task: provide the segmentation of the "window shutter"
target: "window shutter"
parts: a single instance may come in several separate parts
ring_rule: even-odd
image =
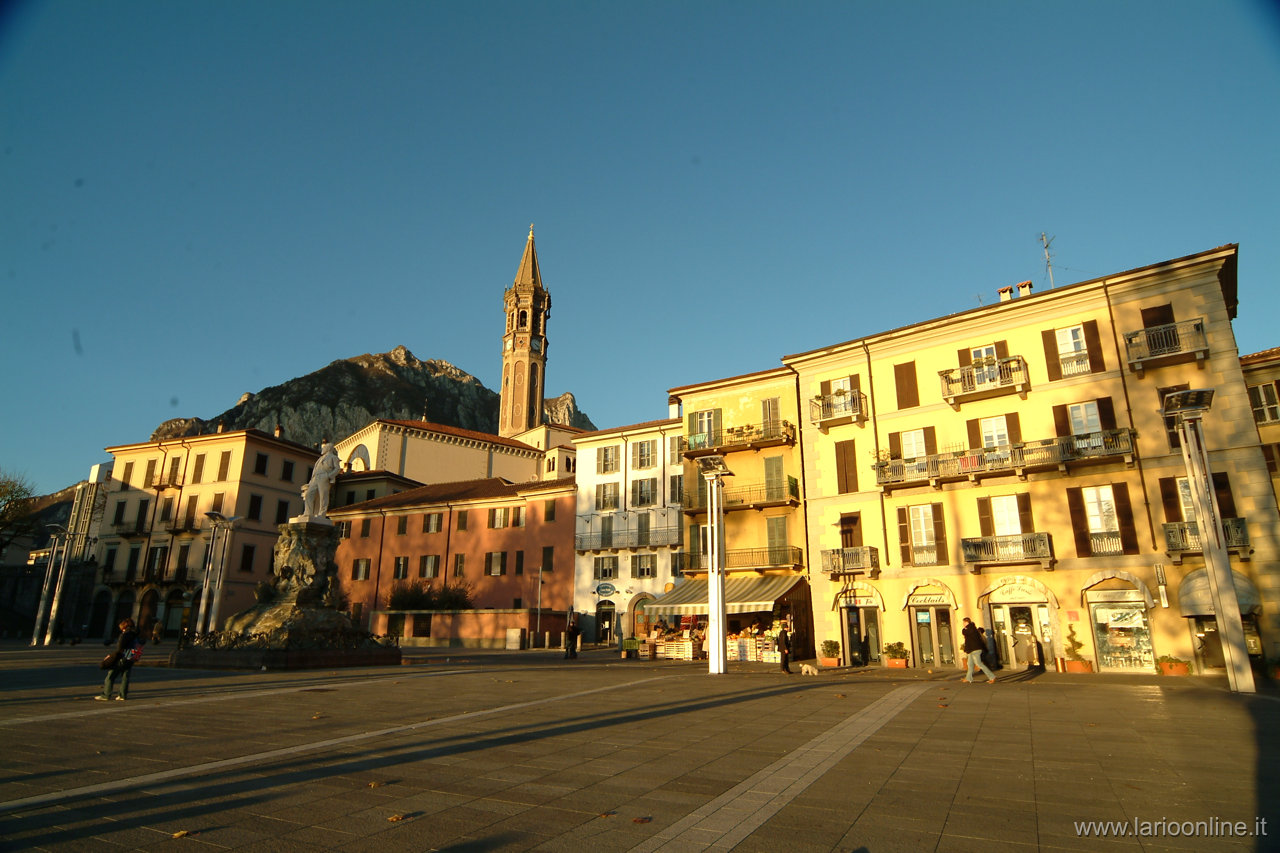
[[[721,443],[723,431],[722,410],[717,408],[713,410],[713,426],[714,440],[717,444]]]
[[[1176,478],[1170,477],[1159,478],[1158,482],[1165,519],[1167,523],[1175,523],[1184,521],[1181,502]]]
[[[935,426],[928,426],[923,428],[923,433],[926,455],[932,456],[937,454],[936,431]]]
[[[854,440],[836,442],[835,448],[836,458],[837,488],[839,493],[844,494],[858,491],[857,480],[856,459],[854,451]]]
[[[1080,487],[1066,489],[1067,502],[1075,543],[1076,557],[1087,557],[1092,556],[1092,542],[1089,532],[1087,517],[1085,512],[1082,491]]]
[[[977,499],[977,504],[980,526],[980,535],[983,537],[989,537],[994,535],[994,529],[991,510],[991,499],[986,497]]]
[[[940,502],[931,505],[938,565],[950,565],[950,559],[947,544],[943,511],[943,506]]]
[[[1082,324],[1088,355],[1091,373],[1103,372],[1106,368],[1105,357],[1101,342],[1097,320],[1088,320]]]
[[[860,391],[860,378],[857,374],[852,376],[848,377],[851,390],[856,393]]]
[[[1020,422],[1018,413],[1015,412],[1006,414],[1005,418],[1006,424],[1006,429],[1009,439],[1010,444],[1015,446],[1022,444],[1022,437],[1020,429]]]
[[[970,366],[972,362],[972,354],[970,349],[966,348],[962,348],[957,351],[957,358],[959,366],[962,368]]]
[[[1211,475],[1220,519],[1238,517],[1230,486],[1229,475],[1225,472],[1216,472]]]
[[[1034,526],[1031,508],[1031,501],[1030,494],[1026,493],[1021,493],[1017,495],[1017,503],[1019,515],[1020,529],[1023,534],[1034,532]]]
[[[1055,405],[1053,408],[1053,415],[1055,427],[1055,434],[1059,437],[1066,437],[1071,435],[1071,427],[1067,405]]]
[[[1140,309],[1141,316],[1144,329],[1167,325],[1175,322],[1172,304],[1165,304]]]
[[[1127,484],[1123,483],[1112,484],[1113,493],[1120,529],[1123,553],[1127,555],[1139,554],[1139,547],[1130,498]]]
[[[1268,472],[1275,474],[1278,469],[1277,449],[1277,445],[1268,444],[1262,445],[1262,449]]]
[[[915,363],[915,361],[894,365],[898,409],[902,409],[915,407],[919,405],[919,399]]]
[[[1117,429],[1117,423],[1113,401],[1111,397],[1098,398],[1095,402],[1098,409],[1100,425],[1104,431],[1112,431]]]
[[[820,383],[820,396],[827,397],[831,395],[831,382],[825,380]]]
[[[969,449],[980,449],[983,445],[981,427],[979,419],[971,419],[966,422]]]
[[[1052,329],[1042,330],[1042,341],[1045,357],[1045,361],[1049,380],[1054,381],[1062,378],[1061,367],[1061,360],[1058,352],[1056,336],[1056,330]]]
[[[902,459],[902,454],[901,441],[900,432],[890,432],[888,438],[890,459]]]
[[[1009,357],[1009,351],[1007,341],[1003,340],[999,340],[994,343],[997,359],[1004,359]]]
[[[900,553],[903,566],[908,566],[912,564],[911,553],[911,533],[908,513],[907,509],[903,507],[897,508],[898,528],[900,543]]]

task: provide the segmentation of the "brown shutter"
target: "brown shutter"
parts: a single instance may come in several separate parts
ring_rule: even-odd
[[[970,449],[977,449],[982,447],[982,434],[979,419],[971,419],[966,422],[968,440]]]
[[[823,397],[827,397],[831,395],[831,381],[822,381],[820,384],[820,395]]]
[[[1071,428],[1067,405],[1055,405],[1053,408],[1053,413],[1055,428],[1055,434],[1059,437],[1071,436]]]
[[[1087,557],[1092,556],[1091,539],[1089,533],[1087,517],[1085,512],[1081,487],[1066,489],[1067,502],[1075,543],[1076,557]]]
[[[1117,514],[1119,523],[1123,553],[1127,555],[1139,554],[1139,548],[1128,487],[1126,483],[1118,483],[1112,485]]]
[[[935,426],[928,426],[923,428],[923,436],[925,445],[926,455],[932,456],[937,454],[936,431]]]
[[[1021,493],[1016,496],[1019,515],[1020,527],[1022,534],[1034,532],[1034,525],[1031,510],[1031,501],[1029,493]]]
[[[1010,445],[1020,445],[1022,442],[1022,436],[1020,428],[1020,422],[1018,413],[1015,412],[1006,414],[1005,418],[1006,422],[1006,429],[1009,439]]]
[[[919,399],[915,363],[915,361],[894,365],[898,409],[912,408],[919,405]]]
[[[1221,519],[1238,517],[1230,486],[1229,475],[1225,472],[1214,472],[1211,476],[1219,514]]]
[[[1009,357],[1009,351],[1007,341],[1003,340],[997,340],[994,345],[997,359],[1004,359]]]
[[[1275,473],[1278,468],[1277,462],[1278,462],[1276,450],[1278,445],[1267,444],[1262,446],[1262,450],[1267,467],[1268,472]]]
[[[934,532],[939,565],[947,565],[951,563],[947,544],[945,526],[943,515],[943,504],[935,503],[931,505],[933,518]]]
[[[1057,348],[1056,331],[1052,329],[1042,330],[1042,340],[1048,377],[1051,382],[1062,378],[1061,361]]]
[[[849,377],[850,388],[854,392],[860,392],[860,376],[854,375]]]
[[[989,537],[994,535],[994,528],[992,519],[991,504],[990,498],[984,498],[977,499],[977,504],[980,527],[980,535],[983,537]]]
[[[1144,308],[1140,311],[1144,329],[1167,325],[1175,322],[1172,304],[1165,304]]]
[[[1176,478],[1167,477],[1159,479],[1158,483],[1165,519],[1169,523],[1174,523],[1184,521],[1181,502]]]
[[[970,349],[966,348],[962,348],[957,351],[957,357],[959,366],[962,368],[969,366],[972,362],[972,354]]]
[[[897,511],[900,545],[900,549],[902,565],[907,566],[912,565],[911,554],[911,536],[909,518],[907,509],[903,507],[899,507]]]
[[[1101,428],[1105,431],[1117,430],[1117,423],[1113,401],[1111,397],[1099,398],[1095,401],[1098,409]]]
[[[889,451],[890,459],[902,459],[902,453],[900,432],[891,432],[888,436]]]
[[[835,444],[837,480],[838,492],[842,494],[858,491],[854,440],[840,441]]]
[[[1088,320],[1082,324],[1088,355],[1091,373],[1103,372],[1106,368],[1105,357],[1102,347],[1097,320]]]

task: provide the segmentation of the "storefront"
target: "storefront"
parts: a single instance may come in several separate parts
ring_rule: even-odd
[[[1225,662],[1206,569],[1200,569],[1187,575],[1179,586],[1178,603],[1182,615],[1188,619],[1195,639],[1196,664],[1201,668],[1224,668]],[[1258,626],[1258,615],[1261,610],[1261,599],[1258,589],[1247,576],[1233,570],[1232,574],[1245,635],[1246,648],[1251,658],[1260,658],[1264,652]]]
[[[960,658],[957,652],[957,639],[960,629],[955,623],[956,600],[951,590],[940,582],[932,579],[927,579],[914,587],[907,595],[904,602],[911,628],[915,664],[920,667],[941,666],[956,666]]]
[[[784,624],[792,635],[793,659],[811,656],[812,636],[809,588],[802,575],[778,575],[746,578],[728,577],[725,582],[727,660],[746,660],[775,663],[778,659],[774,638]],[[679,651],[673,654],[668,650],[667,657],[682,657],[684,639],[695,640],[708,624],[708,584],[706,579],[689,579],[678,585],[669,593],[646,604],[645,613],[654,625],[666,625],[668,636],[679,635],[674,642],[663,644]]]
[[[1096,653],[1096,661],[1100,671],[1153,671],[1155,658],[1148,615],[1154,605],[1154,599],[1144,583],[1132,574],[1115,569],[1094,574],[1084,583],[1084,600],[1088,610]]]
[[[1006,669],[1021,670],[1044,667],[1054,661],[1053,625],[1056,619],[1057,599],[1040,581],[1023,576],[1009,576],[1000,579],[982,594],[991,617],[987,629],[992,632],[1000,664]]]
[[[869,585],[861,582],[855,582],[837,594],[835,602],[841,613],[842,639],[842,661],[845,665],[860,666],[881,663],[881,624],[880,615],[884,609],[883,600],[878,591]]]

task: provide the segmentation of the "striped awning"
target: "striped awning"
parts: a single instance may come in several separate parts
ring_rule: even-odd
[[[800,575],[786,575],[745,578],[725,578],[726,613],[750,613],[772,610],[776,601],[785,595],[804,578]],[[701,615],[708,613],[708,582],[704,579],[684,581],[667,594],[645,605],[645,614]]]

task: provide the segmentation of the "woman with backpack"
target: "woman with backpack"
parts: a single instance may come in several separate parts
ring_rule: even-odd
[[[104,660],[102,666],[108,671],[103,683],[102,693],[94,697],[97,701],[107,701],[111,699],[115,680],[120,678],[119,693],[114,698],[119,701],[127,700],[130,673],[135,661],[141,656],[142,641],[132,618],[125,617],[119,624],[120,634],[115,652]]]

